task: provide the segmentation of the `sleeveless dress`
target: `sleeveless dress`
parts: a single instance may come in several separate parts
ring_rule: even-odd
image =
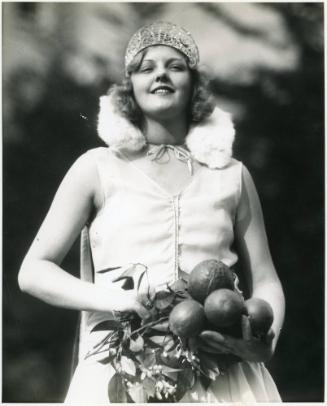
[[[122,155],[107,148],[100,147],[86,152],[95,160],[103,192],[103,206],[91,223],[82,233],[82,257],[81,278],[112,289],[114,285],[113,280],[123,273],[122,269],[130,263],[141,263],[148,267],[150,284],[159,290],[178,278],[180,271],[189,273],[197,263],[206,259],[219,259],[231,268],[237,261],[237,254],[231,250],[234,237],[233,230],[241,192],[242,163],[234,159],[223,169],[210,169],[204,165],[198,166],[190,182],[177,194],[171,195]],[[245,403],[281,401],[276,385],[263,363],[242,362],[232,365],[224,375],[220,375],[206,390],[198,383],[182,398],[180,402],[238,402]],[[103,336],[103,332],[91,332],[92,328],[99,323],[112,318],[111,314],[100,312],[82,312],[79,348],[79,361],[69,388],[65,402],[66,405],[92,406],[104,406],[109,404],[107,390],[108,382],[114,371],[110,365],[102,365],[96,356],[85,359],[86,354]],[[93,266],[93,276],[90,270]]]

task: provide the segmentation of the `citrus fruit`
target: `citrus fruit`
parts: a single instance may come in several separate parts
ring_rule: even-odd
[[[192,299],[188,299],[176,305],[171,312],[169,316],[169,326],[171,331],[178,336],[186,338],[198,335],[201,331],[204,325],[205,321],[205,317],[204,310],[202,305],[196,301]]]
[[[229,267],[220,261],[214,259],[210,259],[201,262],[194,267],[189,276],[188,287],[188,291],[193,298],[201,303],[203,303],[206,297],[212,292],[221,288],[234,290],[234,279],[233,274]]]
[[[221,328],[231,326],[234,324],[240,323],[241,315],[245,312],[245,308],[244,301],[239,294],[231,290],[227,289],[218,289],[211,293],[206,299],[204,305],[205,315],[211,324],[217,328]]]
[[[270,328],[272,324],[274,316],[273,315],[273,311],[269,303],[263,299],[257,298],[252,298],[245,301],[246,309],[248,314],[253,335],[259,335],[266,334]]]

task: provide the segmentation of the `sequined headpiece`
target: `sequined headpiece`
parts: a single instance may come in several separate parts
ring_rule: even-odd
[[[158,21],[140,28],[131,38],[128,44],[125,55],[125,70],[127,73],[127,67],[138,53],[149,46],[158,45],[166,45],[174,48],[183,53],[188,59],[190,68],[195,68],[199,61],[199,53],[198,48],[193,38],[189,32],[173,23]]]

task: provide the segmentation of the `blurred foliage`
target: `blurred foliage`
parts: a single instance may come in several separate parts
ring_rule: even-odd
[[[146,21],[162,18],[181,23],[185,20],[199,43],[206,43],[205,31],[220,29],[220,42],[207,41],[206,62],[213,73],[212,87],[219,103],[234,114],[238,136],[235,147],[235,156],[247,165],[254,177],[263,206],[272,255],[286,293],[287,309],[285,324],[275,356],[269,366],[280,390],[283,400],[303,402],[323,401],[324,385],[324,66],[323,3],[258,3],[254,4],[200,3],[85,3],[34,3],[23,2],[3,4],[3,192],[3,402],[62,402],[69,382],[72,346],[77,317],[76,312],[53,308],[20,292],[17,285],[17,275],[20,264],[49,206],[60,181],[74,160],[87,149],[101,145],[96,136],[96,117],[99,97],[121,74],[123,50],[131,33]],[[63,266],[78,276],[79,254],[77,241]],[[222,62],[215,52],[226,44],[237,48],[241,56],[243,45],[249,53],[243,62],[235,52],[226,52]]]

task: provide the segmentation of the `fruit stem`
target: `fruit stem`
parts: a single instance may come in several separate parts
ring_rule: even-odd
[[[166,316],[164,317],[162,317],[157,320],[150,322],[137,329],[132,332],[130,336],[132,337],[135,333],[138,333],[143,330],[149,327],[153,326],[162,322],[163,321],[168,320],[168,317]]]

